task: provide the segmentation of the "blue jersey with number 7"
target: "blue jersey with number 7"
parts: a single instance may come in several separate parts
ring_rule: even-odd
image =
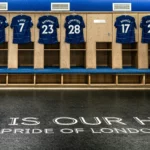
[[[84,20],[83,20],[82,16],[76,15],[70,15],[66,17],[65,23],[64,27],[66,28],[66,37],[65,42],[72,44],[77,44],[85,42],[84,39],[83,28],[85,28]]]
[[[58,19],[56,17],[49,15],[47,16],[43,16],[39,18],[38,25],[36,26],[40,29],[39,33],[40,31],[39,43],[44,44],[53,44],[58,43],[57,34],[57,28],[59,28],[59,26]]]
[[[11,28],[13,28],[14,32],[13,30],[13,43],[16,44],[22,44],[31,42],[31,34],[30,29],[33,25],[32,20],[30,16],[23,15],[19,15],[17,16],[12,19]]]
[[[116,21],[114,25],[117,29],[116,42],[119,43],[134,43],[135,41],[135,33],[136,23],[134,17],[127,15],[123,15],[118,17],[117,16]]]

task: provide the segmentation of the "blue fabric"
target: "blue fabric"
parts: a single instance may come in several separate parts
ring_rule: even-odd
[[[135,41],[135,30],[136,26],[135,19],[131,16],[127,15],[123,15],[118,17],[117,16],[116,21],[114,25],[117,29],[117,33],[116,40],[117,43],[134,43]]]
[[[146,16],[142,18],[140,26],[142,29],[142,41],[140,42],[145,43],[150,43],[150,16]]]
[[[19,15],[17,16],[12,19],[11,28],[13,28],[14,32],[13,33],[13,43],[15,44],[19,44],[30,43],[31,41],[31,34],[30,29],[33,25],[32,20],[30,16],[23,15]]]
[[[53,44],[58,43],[57,34],[57,28],[59,28],[59,26],[58,19],[55,17],[50,15],[48,16],[43,16],[39,18],[38,25],[36,26],[40,29],[39,33],[40,31],[39,43],[44,44]]]
[[[64,26],[66,29],[66,35],[65,42],[72,44],[76,44],[83,43],[86,41],[84,41],[83,28],[85,28],[85,24],[83,19],[82,16],[76,15],[70,15],[66,17],[65,25]]]
[[[6,18],[7,17],[1,16],[0,17],[0,44],[5,42],[5,29],[8,25]]]
[[[122,69],[114,69],[107,67],[99,67],[96,69],[87,69],[78,67],[74,67],[70,69],[59,69],[58,67],[54,67],[42,69],[35,69],[32,67],[21,67],[17,69],[9,69],[5,67],[0,67],[0,74],[150,74],[150,69],[138,69],[130,67],[125,67]]]

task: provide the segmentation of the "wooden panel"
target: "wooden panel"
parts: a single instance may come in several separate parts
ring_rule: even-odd
[[[91,76],[91,84],[115,84],[115,80],[116,76],[114,75],[104,75],[100,74],[102,75],[98,74],[94,74],[92,75]]]
[[[43,69],[44,67],[44,45],[43,44],[39,44],[38,42],[39,38],[39,30],[36,26],[35,28],[35,38],[34,53],[34,68],[37,69]],[[35,18],[34,24],[37,26],[39,17],[43,16],[45,14],[37,14],[36,13]]]
[[[143,75],[120,75],[119,74],[118,79],[119,84],[142,84],[143,82]]]
[[[96,68],[96,42],[111,42],[112,40],[112,15],[110,14],[88,14],[87,17],[87,46],[86,63],[86,68]],[[99,19],[106,20],[106,23],[104,24],[95,24],[94,21],[95,19]]]
[[[34,75],[22,75],[24,74],[18,75],[20,74],[16,74],[12,75],[9,75],[9,82],[7,83],[12,84],[33,84],[34,82]]]
[[[60,52],[60,68],[63,68],[70,69],[70,44],[66,43],[65,42],[65,38],[66,34],[64,26],[65,22],[65,18],[70,14],[61,14],[61,18],[60,23],[61,21],[60,27],[61,33],[61,37]]]
[[[14,68],[18,68],[18,45],[17,44],[13,44],[13,28],[12,30],[9,26],[9,35],[8,50],[8,68],[11,68],[9,69]],[[16,16],[16,15],[20,15],[18,14],[10,14],[10,22],[12,22],[12,18]]]
[[[148,67],[148,44],[144,44],[141,42],[142,36],[142,30],[139,26],[139,41],[138,48],[139,46],[138,53],[138,68],[141,69],[145,69],[143,68],[147,69]],[[139,14],[139,20],[138,24],[140,25],[140,24],[142,17],[146,16],[147,15],[149,14]]]
[[[0,75],[0,84],[6,84],[6,75]]]
[[[8,51],[6,50],[1,50],[0,53],[0,66],[2,66],[5,67],[3,66],[7,67],[8,57]]]
[[[61,84],[61,75],[57,74],[59,75],[54,74],[56,75],[44,75],[38,74],[40,75],[36,75],[36,84]]]
[[[64,75],[64,84],[88,84],[88,75],[81,75],[83,74],[77,75],[74,74],[70,75]]]

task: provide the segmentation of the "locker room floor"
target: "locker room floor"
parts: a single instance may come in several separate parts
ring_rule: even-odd
[[[80,150],[78,149],[85,150],[149,150],[150,146],[149,142],[150,138],[149,134],[141,134],[143,133],[135,134],[118,134],[114,133],[110,134],[104,133],[98,134],[94,134],[90,132],[90,128],[94,128],[97,132],[100,128],[111,128],[116,127],[121,129],[125,127],[114,123],[112,127],[106,124],[102,117],[117,117],[122,118],[124,123],[125,121],[128,125],[124,128],[150,128],[150,122],[144,127],[138,124],[132,117],[138,117],[144,119],[149,118],[150,110],[150,91],[81,91],[42,91],[38,90],[32,91],[11,91],[7,90],[5,91],[0,91],[0,125],[1,129],[8,128],[12,129],[12,132],[15,128],[26,129],[24,128],[38,129],[42,129],[49,128],[54,129],[54,134],[43,134],[45,133],[37,134],[5,133],[0,135],[0,150]],[[77,124],[68,126],[60,126],[54,123],[53,119],[60,117],[68,117],[75,118],[78,122]],[[33,126],[27,126],[23,125],[21,119],[25,118],[28,117],[35,117],[39,119],[41,125]],[[96,126],[91,126],[85,125],[80,121],[79,121],[79,117],[83,117],[89,122],[94,122],[93,117],[99,117],[103,124]],[[74,130],[76,128],[83,128],[85,132],[65,134],[59,131],[64,128],[66,128]],[[10,120],[11,117],[18,117],[17,126],[10,126],[11,121]],[[66,120],[65,120],[67,123],[71,122]]]

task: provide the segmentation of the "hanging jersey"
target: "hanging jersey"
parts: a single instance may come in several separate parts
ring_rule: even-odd
[[[6,18],[4,16],[0,16],[0,44],[5,42],[5,29],[8,25]]]
[[[58,19],[56,17],[52,16],[48,15],[50,16],[44,16],[39,18],[38,25],[36,26],[40,29],[39,33],[40,31],[39,43],[44,44],[53,44],[58,43],[57,34],[57,28],[59,28],[59,26]]]
[[[150,43],[150,16],[145,16],[144,18],[143,16],[140,26],[142,29],[142,41],[140,42],[145,43]]]
[[[65,42],[72,44],[76,44],[85,42],[84,39],[83,28],[85,28],[84,20],[83,20],[82,16],[76,15],[71,15],[66,17],[66,21],[64,26],[66,29],[66,37]]]
[[[131,16],[127,15],[123,15],[118,17],[117,16],[116,21],[114,25],[117,29],[116,42],[119,43],[134,43],[135,41],[135,30],[136,26],[135,19]]]
[[[13,30],[13,43],[18,44],[22,44],[31,42],[31,34],[30,29],[33,25],[32,20],[30,16],[23,15],[19,15],[17,16],[12,19],[11,28],[13,28],[14,32]]]

